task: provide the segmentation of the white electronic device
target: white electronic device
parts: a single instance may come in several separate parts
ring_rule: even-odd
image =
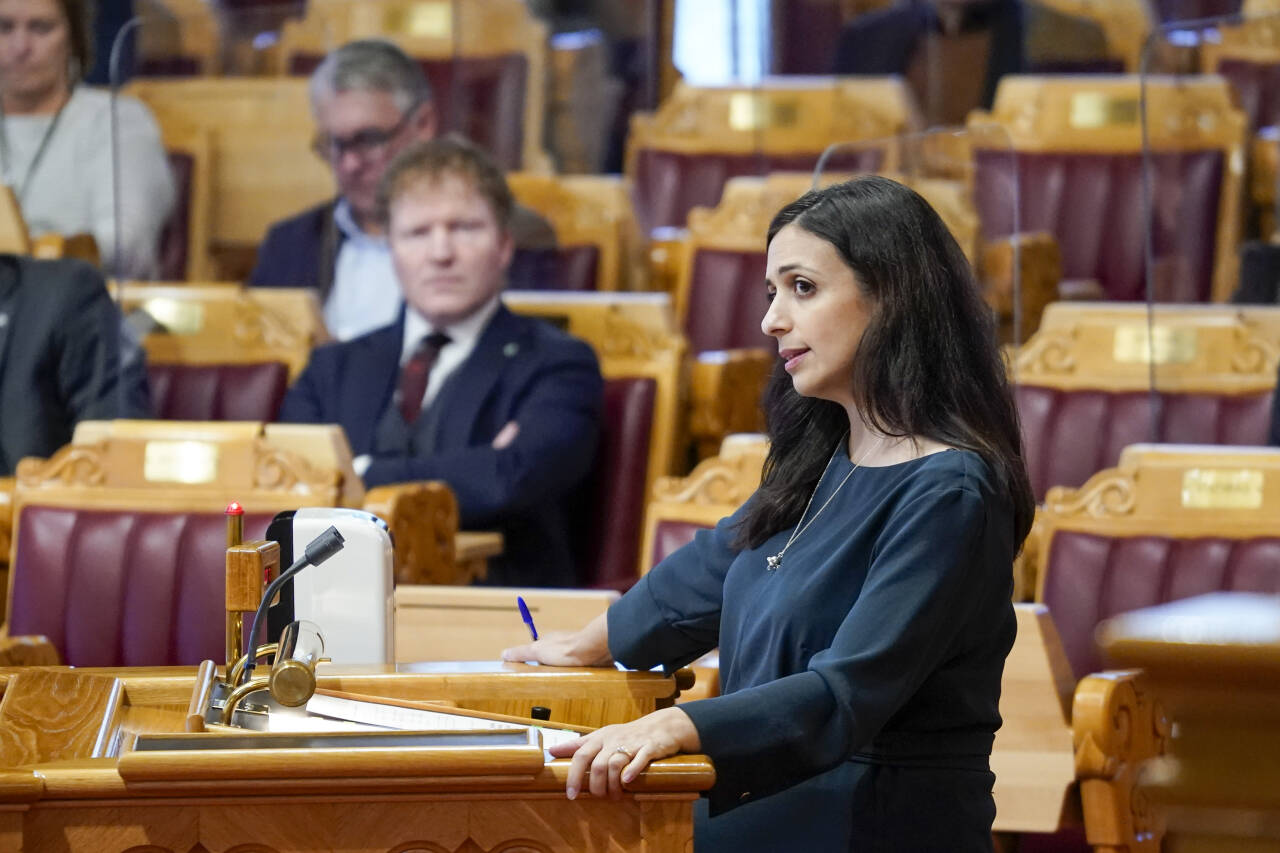
[[[302,508],[292,514],[292,542],[288,549],[281,540],[282,551],[291,550],[290,560],[298,558],[303,547],[333,525],[345,539],[343,549],[321,564],[306,568],[293,578],[293,618],[309,620],[318,626],[324,639],[325,655],[337,664],[394,663],[394,588],[392,543],[386,524],[373,514],[360,510],[341,508]]]

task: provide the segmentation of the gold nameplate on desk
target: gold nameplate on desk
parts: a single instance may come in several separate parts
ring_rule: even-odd
[[[1262,471],[1253,469],[1190,469],[1183,475],[1181,502],[1184,508],[1211,509],[1259,509],[1263,503],[1264,476]]]
[[[164,482],[194,484],[211,483],[217,478],[218,447],[212,443],[189,441],[148,441],[145,446],[144,457],[144,479],[148,482]]]
[[[1139,102],[1136,98],[1116,97],[1100,92],[1079,92],[1071,98],[1068,122],[1071,128],[1097,128],[1118,125],[1129,125],[1137,123],[1139,116]]]
[[[1191,328],[1175,328],[1155,324],[1149,336],[1147,325],[1143,324],[1117,326],[1115,330],[1113,352],[1114,359],[1117,363],[1162,364],[1190,363],[1196,357],[1198,346],[1196,330]]]
[[[729,102],[729,124],[732,129],[738,131],[749,131],[794,126],[798,121],[798,105],[793,101],[780,103],[758,93],[739,92],[733,95]]]
[[[204,307],[196,302],[166,298],[153,298],[143,304],[142,309],[164,328],[165,332],[178,335],[189,335],[197,333],[203,328],[204,316]]]
[[[388,11],[384,16],[384,24],[386,32],[401,32],[415,37],[438,38],[449,38],[452,33],[452,4],[448,2],[419,2],[408,7]]]

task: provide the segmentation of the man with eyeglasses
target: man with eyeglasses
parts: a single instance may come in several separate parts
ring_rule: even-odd
[[[329,54],[310,78],[311,107],[318,130],[312,147],[333,171],[338,197],[272,226],[261,246],[248,284],[256,286],[309,287],[319,290],[326,324],[334,337],[345,341],[397,320],[403,299],[385,236],[375,212],[376,189],[386,169],[397,154],[416,141],[431,140],[438,132],[438,120],[427,79],[420,65],[387,40],[370,39],[351,42]],[[555,243],[552,227],[527,209],[518,208],[512,229],[518,245],[544,248]]]

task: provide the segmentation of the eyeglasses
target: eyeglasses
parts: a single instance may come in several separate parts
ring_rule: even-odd
[[[371,159],[383,155],[391,141],[402,131],[416,111],[416,105],[405,111],[398,122],[389,129],[370,128],[361,130],[344,138],[332,137],[319,132],[312,141],[312,149],[316,155],[323,159],[338,160],[346,153],[353,153],[362,159]]]

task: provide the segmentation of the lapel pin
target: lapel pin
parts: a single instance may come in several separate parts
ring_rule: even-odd
[[[514,342],[509,342],[503,346],[503,354],[507,357],[513,357],[519,352],[519,345]]]

